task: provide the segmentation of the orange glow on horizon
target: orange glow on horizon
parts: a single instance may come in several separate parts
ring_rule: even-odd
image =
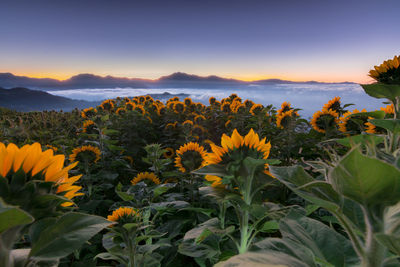
[[[296,82],[312,81],[332,83],[339,82],[369,83],[373,82],[366,74],[365,77],[358,77],[355,79],[350,79],[338,76],[328,78],[326,77],[316,77],[310,78],[310,75],[306,75],[302,76],[298,75],[290,77],[283,75],[276,75],[272,76],[268,75],[224,75],[212,74],[223,78],[230,79],[234,79],[243,81],[248,82],[260,80],[275,79],[286,80]],[[67,74],[55,73],[16,73],[12,72],[13,75],[20,76],[25,76],[31,78],[46,78],[55,79],[61,81],[67,80],[73,76],[80,73],[71,73]],[[122,75],[105,74],[100,74],[92,72],[85,72],[104,77],[110,75],[115,77],[147,79],[152,79],[156,80],[162,76],[169,75],[169,74],[162,75],[158,76],[152,76],[154,75],[144,77],[136,76],[131,77]],[[210,75],[203,75],[199,74],[198,76],[203,76],[205,77]]]

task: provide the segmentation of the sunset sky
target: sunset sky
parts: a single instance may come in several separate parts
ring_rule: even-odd
[[[299,81],[312,80],[331,82],[341,81],[368,82],[372,80],[366,75],[370,68],[384,60],[400,54],[400,31],[399,24],[400,0],[348,0],[344,1],[318,0],[241,0],[203,0],[199,1],[183,0],[145,0],[139,1],[103,0],[59,1],[51,0],[0,0],[0,72],[10,72],[16,75],[64,79],[79,73],[145,78],[155,78],[179,71],[200,75],[215,75],[246,80],[277,78]]]

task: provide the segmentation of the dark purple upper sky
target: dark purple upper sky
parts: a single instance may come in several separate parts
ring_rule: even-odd
[[[187,0],[183,1],[165,0],[156,1],[86,0],[0,0],[0,71],[39,77],[51,77],[66,78],[71,75],[84,72],[106,75],[153,78],[179,71],[202,75],[215,74],[221,76],[248,79],[270,78],[274,77],[294,80],[349,81],[368,82],[367,72],[370,68],[384,60],[400,53],[400,0],[350,0],[344,1],[316,0],[244,0],[240,1],[230,0]]]

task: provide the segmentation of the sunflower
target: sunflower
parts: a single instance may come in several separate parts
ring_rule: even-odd
[[[131,184],[134,185],[135,185],[141,181],[144,180],[149,180],[153,182],[153,183],[158,185],[159,184],[161,183],[158,177],[152,172],[151,173],[147,172],[140,172],[135,178],[131,180]]]
[[[276,120],[276,123],[277,127],[283,129],[288,126],[292,118],[299,116],[297,112],[292,109],[281,113],[278,113]]]
[[[185,126],[189,127],[193,126],[193,121],[189,120],[187,120],[182,123],[182,124],[185,128]]]
[[[131,156],[124,156],[124,159],[128,161],[130,164],[131,165],[133,165],[134,161],[133,157]]]
[[[206,120],[205,116],[201,115],[196,115],[194,119],[194,122],[198,124],[204,121],[206,121]]]
[[[95,126],[95,123],[91,120],[87,120],[83,122],[82,131],[84,133],[91,133],[93,130]]]
[[[370,70],[369,72],[369,76],[374,79],[378,82],[388,84],[400,84],[400,56],[396,56],[392,59],[387,60],[382,63],[382,64],[378,66],[374,66],[374,70]]]
[[[362,123],[362,125],[358,124],[354,119],[356,119],[350,115],[353,115],[359,113],[361,113],[356,109],[354,109],[353,112],[347,111],[349,112],[344,113],[342,117],[339,118],[340,122],[339,123],[339,130],[344,133],[355,132],[360,132],[360,127],[363,127],[363,124],[365,124],[365,122]],[[362,112],[366,112],[366,110],[364,108],[361,112]],[[361,118],[356,118],[359,119]]]
[[[47,149],[51,149],[55,152],[59,151],[58,150],[58,148],[54,146],[48,144],[46,145]]]
[[[336,127],[339,122],[338,118],[339,114],[332,110],[328,110],[324,109],[321,111],[317,111],[319,112],[314,113],[313,117],[310,123],[315,130],[321,133],[325,133],[327,129],[327,128],[331,128]]]
[[[366,130],[364,131],[371,134],[375,134],[377,131],[375,130],[377,130],[375,125],[370,122],[366,122],[365,124]],[[368,119],[373,119],[372,117],[368,117]]]
[[[230,138],[225,134],[222,135],[221,140],[221,147],[214,144],[210,144],[211,148],[213,152],[207,154],[206,165],[215,164],[226,164],[237,159],[239,157],[244,157],[249,156],[257,159],[267,159],[269,155],[271,146],[270,142],[266,143],[266,138],[259,140],[259,136],[251,129],[248,134],[244,137],[241,136],[235,128]],[[264,173],[269,174],[268,170],[268,164],[265,164]]]
[[[157,114],[160,116],[165,115],[166,111],[166,107],[162,106],[158,106],[157,110]]]
[[[341,104],[340,97],[335,97],[332,99],[327,103],[323,106],[323,109],[329,110],[330,109],[338,113],[340,113],[341,109]]]
[[[81,117],[83,118],[87,118],[93,116],[97,113],[97,110],[95,108],[92,107],[84,109],[81,113]]]
[[[230,103],[228,102],[224,102],[221,106],[220,108],[221,110],[222,111],[226,113],[227,113],[231,112]]]
[[[178,122],[175,121],[174,123],[168,123],[165,127],[165,129],[170,130],[175,129],[177,126]]]
[[[246,100],[245,99],[244,104],[246,107],[247,108],[251,109],[250,108],[254,105],[254,102],[250,100]]]
[[[173,108],[174,112],[180,114],[184,112],[185,108],[185,104],[182,102],[177,101],[177,103],[176,101],[173,105]]]
[[[121,115],[126,113],[127,109],[121,107],[117,109],[115,113],[118,115]]]
[[[99,149],[96,147],[90,145],[86,145],[84,146],[78,147],[72,150],[72,154],[70,154],[69,159],[71,162],[75,162],[76,160],[83,161],[88,163],[91,162],[96,163],[100,158],[101,153]]]
[[[190,142],[180,147],[176,152],[177,157],[175,159],[175,166],[183,173],[191,172],[192,171],[200,168],[204,166],[205,164],[205,159],[207,154],[202,145],[201,147],[198,143]]]
[[[143,116],[146,112],[143,106],[141,105],[135,105],[134,109],[133,110],[137,112],[142,114]]]
[[[260,104],[256,104],[252,106],[250,110],[250,113],[254,116],[259,115],[263,108],[264,107]]]
[[[386,113],[384,114],[390,114],[388,115],[392,114],[393,116],[394,112],[394,105],[392,104],[390,105],[385,106],[387,107],[381,107],[380,109]]]
[[[111,111],[113,110],[115,105],[115,101],[111,99],[107,99],[109,100],[105,100],[101,103],[100,107],[104,110]]]
[[[209,182],[211,182],[211,186],[214,187],[225,187],[224,183],[223,185],[222,182],[222,178],[217,176],[211,175],[205,175],[205,179]]]
[[[164,149],[166,150],[163,154],[163,156],[166,158],[173,158],[173,157],[175,154],[175,150],[173,148],[169,147]]]
[[[11,143],[7,146],[0,142],[0,179],[5,179],[10,182],[14,174],[18,172],[24,172],[27,181],[37,181],[41,180],[47,182],[53,182],[54,189],[55,193],[60,194],[71,200],[73,197],[83,195],[83,193],[77,193],[83,187],[74,185],[73,184],[80,179],[81,175],[70,177],[68,177],[68,171],[75,167],[78,163],[73,163],[64,168],[65,155],[60,154],[56,156],[51,148],[43,152],[40,144],[36,143],[18,148],[15,144]],[[73,204],[72,202],[64,202],[61,206],[69,206]],[[0,196],[4,198],[3,192],[0,192]]]
[[[119,223],[121,224],[130,223],[136,222],[140,216],[140,214],[135,209],[128,207],[121,207],[116,210],[113,211],[112,214],[107,216],[107,220]]]
[[[209,100],[209,104],[211,105],[215,104],[216,100],[216,98],[214,97],[210,97]]]
[[[144,103],[146,100],[145,96],[139,96],[138,99],[139,103]]]
[[[287,102],[283,102],[281,105],[281,109],[280,109],[276,112],[278,112],[278,115],[283,114],[283,113],[292,109],[291,107],[291,103]]]
[[[191,98],[188,97],[184,99],[184,102],[186,106],[189,106],[193,104],[193,102]]]

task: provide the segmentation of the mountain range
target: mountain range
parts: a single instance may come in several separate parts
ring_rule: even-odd
[[[127,87],[134,88],[167,88],[171,87],[180,88],[199,88],[237,86],[243,86],[252,84],[256,85],[286,83],[303,83],[307,84],[314,83],[320,83],[315,81],[297,82],[285,80],[275,79],[258,80],[249,82],[235,79],[228,79],[213,75],[205,77],[181,72],[177,72],[167,76],[163,76],[158,79],[152,80],[148,79],[105,76],[100,76],[92,74],[78,74],[66,80],[60,80],[48,78],[34,78],[23,76],[18,76],[11,73],[0,73],[0,87],[5,88],[26,87],[31,89],[40,90],[78,89],[89,88],[123,88]]]

